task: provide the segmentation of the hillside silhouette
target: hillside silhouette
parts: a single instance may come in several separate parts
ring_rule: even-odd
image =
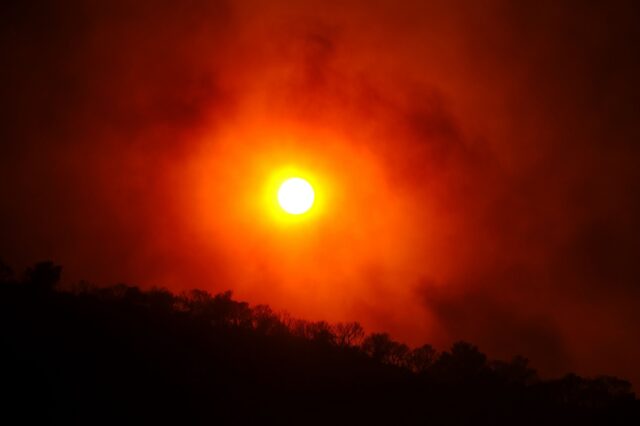
[[[333,324],[305,321],[274,312],[266,305],[253,306],[233,298],[231,291],[213,295],[200,289],[176,295],[164,289],[143,290],[123,284],[99,288],[83,282],[63,290],[58,288],[62,268],[51,262],[40,262],[16,278],[9,267],[0,263],[1,384],[2,388],[0,421],[4,424],[277,424],[412,425],[471,425],[640,424],[640,404],[627,380],[607,376],[585,378],[572,374],[554,380],[541,380],[524,357],[518,356],[507,362],[490,360],[474,345],[461,341],[440,353],[428,344],[413,349],[383,333],[366,334],[358,322]]]

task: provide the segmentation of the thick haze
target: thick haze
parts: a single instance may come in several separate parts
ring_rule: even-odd
[[[410,343],[432,342],[440,347],[459,339],[469,340],[496,358],[525,354],[544,373],[616,374],[640,383],[640,271],[640,146],[640,29],[635,2],[563,2],[457,1],[265,2],[184,1],[54,1],[31,5],[3,5],[1,14],[0,259],[18,267],[49,258],[65,265],[65,279],[166,286],[176,291],[196,286],[217,292],[231,287],[239,297],[312,319],[359,320],[370,330],[385,330]],[[309,174],[317,186],[319,201],[315,214],[294,224],[275,216],[263,196],[265,184],[284,166]]]

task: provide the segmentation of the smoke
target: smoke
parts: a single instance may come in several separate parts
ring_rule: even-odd
[[[633,337],[639,325],[637,271],[639,199],[637,160],[638,65],[636,7],[631,1],[592,6],[577,2],[369,2],[234,2],[193,0],[184,2],[47,2],[2,5],[0,167],[2,197],[0,254],[9,262],[22,266],[35,259],[52,258],[65,265],[68,280],[85,278],[104,283],[121,281],[179,289],[201,287],[216,291],[231,287],[239,296],[310,318],[361,320],[370,330],[386,330],[411,343],[433,342],[442,347],[459,338],[469,339],[496,357],[523,353],[550,375],[572,369],[584,374],[609,373],[639,379],[634,361],[640,350]],[[304,226],[276,224],[261,204],[261,188],[275,169],[292,165],[314,176],[325,202]]]

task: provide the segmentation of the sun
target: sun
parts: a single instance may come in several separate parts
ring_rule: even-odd
[[[294,215],[299,215],[305,213],[314,205],[315,193],[310,183],[303,179],[298,177],[294,177],[286,180],[280,185],[277,195],[278,202],[283,210],[288,213]]]

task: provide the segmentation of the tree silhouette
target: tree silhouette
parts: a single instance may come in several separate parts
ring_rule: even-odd
[[[413,371],[417,373],[423,373],[429,370],[432,366],[436,359],[436,351],[430,344],[426,344],[419,347],[413,349],[408,355],[408,366]]]
[[[480,378],[488,369],[487,360],[486,356],[475,346],[467,342],[461,341],[453,343],[450,352],[443,352],[435,363],[433,367],[437,376],[442,380],[453,383],[458,383],[472,380]]]
[[[36,289],[43,291],[52,291],[59,282],[61,277],[62,267],[50,261],[38,262],[32,267],[27,269],[26,274],[26,284]]]
[[[356,322],[349,322],[345,323],[337,323],[334,327],[334,332],[336,336],[336,342],[339,346],[348,347],[352,347],[357,346],[361,343],[365,336],[365,332],[363,328],[360,323]]]
[[[363,351],[377,362],[386,363],[390,363],[391,356],[396,344],[390,337],[388,333],[372,333],[364,339],[362,345]]]
[[[5,284],[10,282],[13,278],[13,272],[12,268],[7,265],[0,258],[0,284]]]
[[[498,378],[505,383],[509,384],[530,385],[538,381],[536,370],[529,367],[529,360],[521,356],[515,356],[511,362],[497,361],[492,361],[490,364],[491,368],[495,375]]]
[[[268,305],[258,305],[253,307],[251,311],[252,325],[253,329],[262,334],[271,335],[283,334],[285,332],[286,328],[277,315],[272,310]]]
[[[332,326],[328,323],[324,321],[319,321],[317,322],[306,322],[305,326],[305,330],[304,334],[307,339],[317,342],[325,344],[331,344],[335,343],[336,338],[335,337]]]

